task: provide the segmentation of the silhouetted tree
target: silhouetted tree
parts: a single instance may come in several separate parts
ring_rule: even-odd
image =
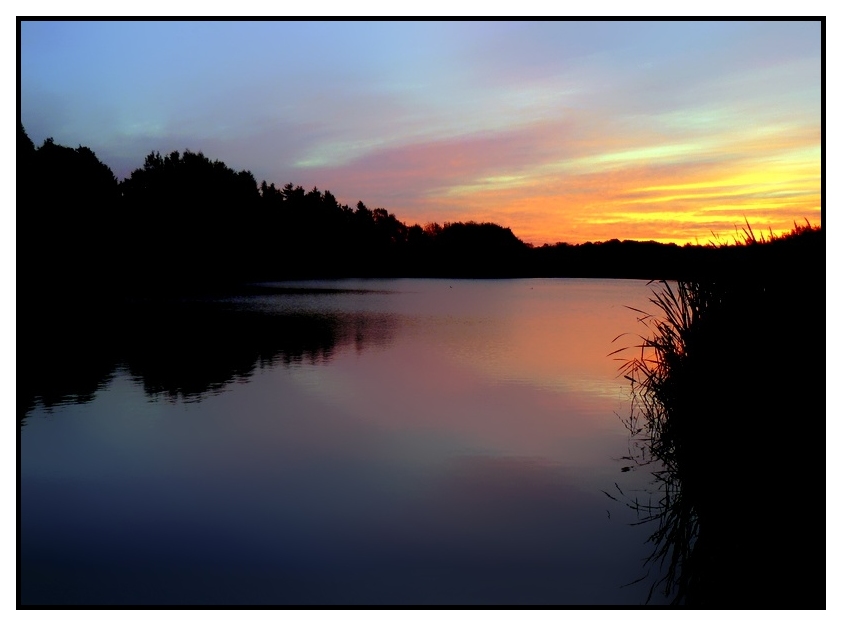
[[[93,151],[81,146],[75,149],[59,145],[49,138],[37,150],[19,123],[18,138],[18,153],[17,234],[19,266],[26,276],[22,286],[25,294],[31,298],[48,294],[89,293],[100,290],[103,283],[113,278],[116,264],[113,236],[115,212],[119,198],[117,182],[110,168],[99,161]]]
[[[164,157],[156,152],[148,154],[142,168],[135,170],[120,185],[124,202],[124,228],[130,271],[135,278],[147,285],[156,284],[176,289],[190,289],[230,283],[247,277],[251,264],[252,242],[249,237],[257,230],[256,218],[260,196],[254,176],[248,171],[236,172],[219,161],[212,161],[200,153],[188,151],[182,155],[175,151]]]

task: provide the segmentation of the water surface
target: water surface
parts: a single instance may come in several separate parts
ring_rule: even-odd
[[[620,472],[629,437],[618,416],[628,413],[628,387],[608,353],[617,348],[616,336],[641,330],[628,306],[647,309],[648,287],[641,281],[551,279],[483,281],[414,279],[297,282],[214,301],[184,303],[99,324],[90,336],[39,352],[34,368],[60,387],[33,382],[20,429],[20,591],[22,603],[469,604],[639,604],[646,600],[648,584],[624,585],[641,576],[650,528],[631,526],[635,515],[601,491],[644,489],[650,478],[641,472]]]

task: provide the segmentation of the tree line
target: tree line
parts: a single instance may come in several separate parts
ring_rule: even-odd
[[[182,292],[222,288],[255,281],[306,278],[375,277],[499,277],[560,276],[662,279],[729,271],[761,255],[744,252],[753,246],[681,246],[651,242],[628,241],[532,246],[518,239],[509,228],[491,223],[406,224],[383,208],[370,209],[360,200],[354,208],[340,203],[331,192],[287,184],[282,187],[256,181],[250,171],[236,171],[219,161],[191,151],[148,154],[143,164],[122,181],[86,147],[70,148],[48,139],[37,149],[19,122],[17,148],[17,235],[19,268],[24,279],[18,283],[32,297],[168,291]],[[810,228],[798,235],[803,247],[815,246],[819,236],[823,260],[824,244],[822,230]],[[776,239],[776,251],[766,252],[764,257],[780,257],[781,241]],[[766,258],[757,267],[770,265]]]

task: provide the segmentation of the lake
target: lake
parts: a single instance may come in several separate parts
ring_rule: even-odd
[[[243,295],[166,305],[140,304],[125,314],[104,315],[83,328],[69,324],[32,349],[19,341],[18,353],[31,352],[28,396],[19,400],[19,591],[22,604],[643,604],[654,578],[628,585],[646,573],[642,563],[653,548],[644,542],[654,527],[633,525],[635,513],[602,492],[647,495],[652,477],[643,470],[623,472],[630,436],[619,419],[629,411],[629,389],[610,353],[644,331],[629,307],[652,310],[645,281],[578,279],[482,280],[404,279],[273,283]]]

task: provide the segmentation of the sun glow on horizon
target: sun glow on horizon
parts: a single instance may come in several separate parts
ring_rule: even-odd
[[[20,110],[22,123],[37,146],[48,136],[61,145],[88,145],[121,179],[140,166],[148,152],[191,149],[269,182],[330,190],[343,204],[385,208],[405,223],[493,221],[532,245],[629,239],[692,243],[709,240],[711,233],[736,233],[747,220],[755,230],[784,234],[796,223],[822,223],[822,26],[819,20],[764,21],[578,22],[501,22],[22,22],[20,42]],[[162,42],[149,51],[148,41]]]

